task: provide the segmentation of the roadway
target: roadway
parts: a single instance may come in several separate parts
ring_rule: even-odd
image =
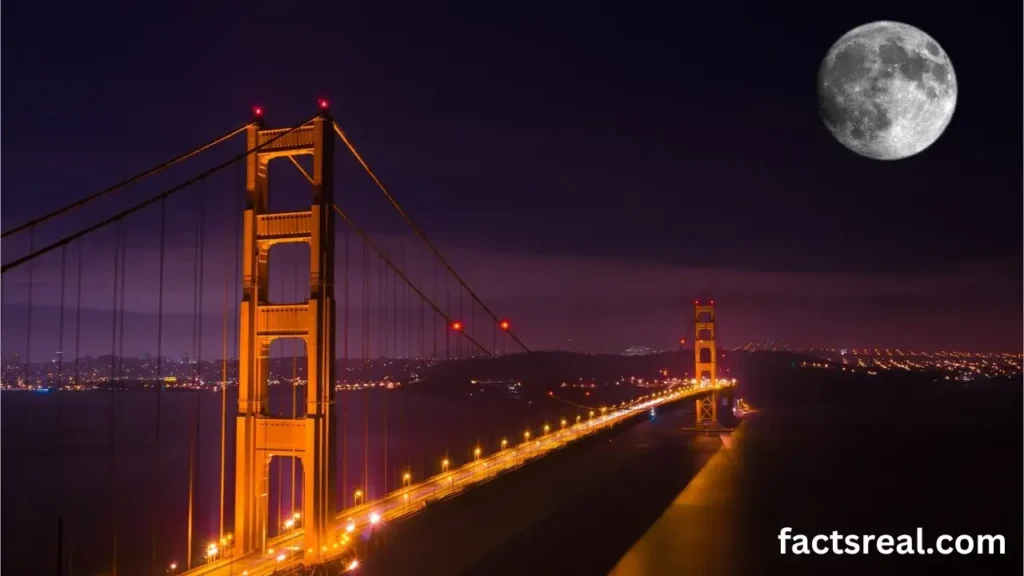
[[[665,404],[708,393],[717,387],[705,384],[689,384],[670,390],[641,397],[632,403],[601,411],[595,410],[590,418],[562,426],[536,437],[525,434],[519,443],[489,455],[480,454],[475,460],[416,483],[410,483],[380,499],[345,509],[337,517],[337,535],[331,549],[321,550],[321,562],[342,559],[353,569],[359,567],[350,546],[361,535],[371,532],[378,526],[420,512],[430,502],[449,498],[469,487],[480,484],[587,436],[615,425],[640,412]],[[268,540],[266,553],[252,553],[240,558],[219,558],[185,573],[194,576],[261,576],[298,565],[311,550],[302,550],[303,530],[299,528]]]

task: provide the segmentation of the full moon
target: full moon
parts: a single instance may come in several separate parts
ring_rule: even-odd
[[[820,66],[817,82],[820,115],[834,138],[850,150],[870,159],[891,160],[906,158],[922,152],[939,138],[952,119],[957,99],[957,85],[953,67],[948,56],[935,40],[921,30],[903,23],[880,21],[861,26],[846,33],[830,48]]]

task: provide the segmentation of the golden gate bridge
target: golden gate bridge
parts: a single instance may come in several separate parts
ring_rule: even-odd
[[[334,572],[358,569],[367,535],[424,507],[667,402],[696,397],[698,425],[717,425],[718,394],[735,382],[717,379],[714,304],[695,302],[695,376],[656,393],[604,399],[571,398],[556,371],[535,356],[550,378],[526,385],[541,395],[523,412],[524,426],[495,421],[477,425],[477,438],[451,439],[464,446],[430,461],[414,456],[410,438],[444,434],[441,421],[407,426],[401,396],[388,407],[389,392],[413,380],[446,377],[452,360],[487,359],[495,376],[508,352],[532,355],[509,321],[486,305],[392,195],[320,99],[315,115],[286,129],[266,129],[261,108],[253,108],[253,119],[191,150],[112,186],[2,232],[5,251],[22,253],[2,264],[6,310],[24,310],[23,322],[5,322],[3,381],[7,390],[58,391],[52,423],[59,465],[47,491],[56,500],[58,573],[72,573],[74,565],[108,573],[264,574],[291,568],[327,566]],[[417,241],[373,236],[356,223],[357,203],[334,198],[338,142]],[[107,418],[107,428],[89,441],[109,446],[108,462],[99,463],[76,447],[75,410],[78,420]],[[105,413],[62,405],[60,392],[78,389],[110,392]],[[310,187],[310,194],[270,193],[271,160]],[[126,389],[152,393],[152,413],[116,396]],[[72,514],[69,499],[97,499],[89,514]],[[121,487],[149,485],[143,498],[126,502]],[[245,136],[243,152],[224,155],[223,143]],[[177,467],[167,458],[188,460],[185,478],[167,473]],[[64,495],[85,483],[107,494]],[[153,183],[160,191],[140,199],[138,188]],[[188,417],[172,419],[164,413],[173,405]],[[191,348],[176,362],[170,349]],[[218,468],[211,475],[208,456],[214,453]],[[205,444],[214,424],[216,446]],[[382,430],[384,442],[370,446]]]

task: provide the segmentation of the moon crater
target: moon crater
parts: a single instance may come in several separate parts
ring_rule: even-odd
[[[905,158],[921,152],[936,141],[951,121],[957,98],[957,85],[954,71],[948,56],[935,40],[917,28],[897,22],[876,22],[850,30],[828,50],[819,70],[817,82],[820,115],[832,135],[847,148],[865,157],[884,160]]]

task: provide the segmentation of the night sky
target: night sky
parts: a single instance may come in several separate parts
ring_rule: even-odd
[[[510,319],[530,347],[616,352],[632,344],[672,349],[689,322],[689,303],[696,298],[715,298],[725,346],[772,338],[812,346],[1021,351],[1021,303],[1021,62],[1019,13],[936,9],[932,2],[818,4],[813,13],[772,3],[685,5],[537,4],[452,3],[446,10],[424,2],[165,3],[51,4],[29,2],[7,6],[6,44],[19,54],[5,59],[2,221],[5,230],[182,152],[248,120],[251,105],[263,106],[270,126],[288,126],[311,115],[320,96],[391,190],[491,308]],[[848,30],[879,18],[907,22],[932,35],[951,56],[960,90],[953,122],[935,145],[911,159],[886,163],[858,157],[834,141],[817,115],[815,73],[828,47]],[[207,197],[206,322],[211,351],[219,349],[219,312],[242,178],[237,169],[182,193],[167,208],[176,223],[168,231],[169,259],[164,310],[187,318],[192,314],[192,246],[198,198]],[[350,158],[343,159],[337,181],[338,203],[396,251],[415,242]],[[126,310],[154,314],[159,212],[152,208],[131,224]],[[109,343],[111,299],[111,230],[90,237],[82,306],[91,311],[83,331]],[[38,233],[37,245],[160,190],[244,149],[238,138],[213,159],[193,164]],[[4,278],[4,352],[23,346],[26,273],[20,269]],[[34,274],[34,305],[42,309],[59,299],[59,250],[38,261]],[[304,181],[275,164],[272,193],[289,194],[281,208],[301,208]],[[29,240],[24,236],[3,243],[4,262],[25,253]],[[174,354],[190,342],[184,320],[165,344]],[[409,247],[408,262],[427,262],[425,250]],[[127,352],[151,351],[143,338],[133,338]],[[37,339],[50,333],[36,320]]]

